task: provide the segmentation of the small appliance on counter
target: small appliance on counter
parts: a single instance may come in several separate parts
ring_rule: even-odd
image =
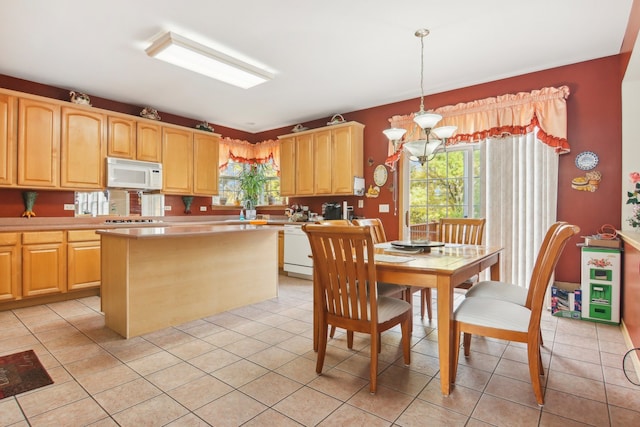
[[[340,203],[334,202],[328,203],[323,203],[322,208],[322,216],[325,220],[329,220],[342,219],[343,215],[342,206]]]

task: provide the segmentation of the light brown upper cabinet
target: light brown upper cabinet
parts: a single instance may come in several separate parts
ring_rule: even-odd
[[[104,187],[105,181],[104,177],[106,149],[105,127],[106,119],[105,115],[84,109],[78,109],[70,107],[62,107],[61,170],[61,187],[77,189],[100,189]]]
[[[194,173],[193,194],[207,196],[218,194],[219,158],[219,136],[214,134],[207,134],[199,132],[194,132],[193,139],[193,151]]]
[[[16,185],[16,142],[17,98],[13,96],[0,93],[0,185],[11,186]]]
[[[107,145],[107,156],[114,157],[136,160],[136,140],[137,124],[136,120],[117,116],[110,116],[108,118]]]
[[[314,195],[327,195],[332,194],[332,176],[334,167],[332,161],[333,154],[332,147],[332,132],[329,128],[325,130],[316,132],[314,136]]]
[[[295,182],[296,184],[295,175],[296,169],[295,165],[296,141],[296,137],[287,137],[280,140],[280,192],[281,196],[295,196]]]
[[[314,148],[314,137],[313,133],[306,133],[296,137],[296,175],[296,195],[314,195],[314,159],[315,155]]]
[[[163,145],[162,140],[162,125],[157,124],[146,121],[138,121],[137,127],[136,156],[137,160],[155,162],[162,162],[163,157],[163,153],[162,149]]]
[[[354,190],[354,177],[363,177],[364,150],[363,145],[363,133],[364,125],[352,122],[350,125],[340,125],[336,126],[331,129],[332,137],[332,157],[331,161],[332,181],[332,194],[353,194]]]
[[[18,102],[19,109],[18,118],[18,155],[17,159],[18,185],[33,188],[55,188],[59,186],[60,143],[60,106],[52,103],[24,98],[20,98]]]
[[[363,177],[363,133],[364,125],[356,122],[348,122],[341,124],[280,136],[281,146],[281,195],[286,196],[347,195],[353,195],[354,177]]]
[[[163,193],[170,194],[176,194],[191,195],[193,190],[193,132],[184,129],[164,126],[162,130],[163,174]]]

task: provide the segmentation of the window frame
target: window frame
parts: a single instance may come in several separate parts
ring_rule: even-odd
[[[464,152],[463,186],[464,190],[462,207],[463,211],[463,217],[481,217],[481,178],[480,173],[483,161],[479,144],[462,144],[439,149],[435,152],[436,156],[445,154],[449,157],[449,153]],[[409,159],[408,154],[404,153],[400,165],[400,177],[402,177],[400,202],[402,214],[400,220],[403,239],[410,239],[410,225],[416,225],[411,223],[412,212],[417,206],[411,204],[411,196],[412,180],[410,175],[411,165],[418,163]],[[439,218],[429,217],[429,200],[427,199],[426,204],[419,207],[426,210],[425,223],[440,221]],[[450,171],[447,165],[445,180],[450,180],[458,177],[448,175]],[[447,212],[456,205],[445,204],[440,206],[445,207]],[[429,179],[428,174],[424,180],[426,186],[434,179]],[[422,167],[429,168],[429,161]]]

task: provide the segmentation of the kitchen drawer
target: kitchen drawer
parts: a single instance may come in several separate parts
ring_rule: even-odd
[[[22,243],[25,244],[58,243],[62,243],[64,240],[64,236],[63,231],[49,231],[47,232],[27,232],[23,233],[22,238]]]
[[[13,245],[17,244],[19,240],[19,233],[0,233],[0,246]]]
[[[100,236],[96,232],[96,230],[71,230],[67,232],[67,238],[68,242],[94,241],[100,241]]]

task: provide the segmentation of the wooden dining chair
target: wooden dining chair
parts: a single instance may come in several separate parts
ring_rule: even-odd
[[[384,228],[382,221],[378,218],[365,218],[361,219],[355,219],[352,221],[354,225],[361,226],[370,226],[371,228],[372,236],[374,244],[387,242],[386,234]]]
[[[335,220],[323,220],[317,221],[317,224],[325,225],[344,226],[358,225],[361,226],[371,226],[372,239],[374,244],[387,241],[382,223],[379,219],[362,219],[351,221],[343,219],[337,219]],[[405,292],[409,287],[385,283],[377,283],[378,296],[400,297],[406,300]],[[333,338],[337,327],[332,326],[330,330],[330,337]]]
[[[482,243],[484,228],[486,220],[483,218],[441,218],[438,227],[438,242],[477,245]],[[421,288],[421,317],[423,320],[425,313],[425,308],[429,319],[432,320],[431,288]],[[477,275],[456,286],[458,288],[469,289],[473,284],[479,280]]]
[[[371,231],[373,243],[375,244],[387,242],[386,235],[382,221],[378,218],[368,218],[364,219],[355,219],[351,222],[357,226],[369,226]],[[410,298],[404,293],[407,292],[410,287],[381,282],[378,282],[378,294],[384,296],[398,296],[410,302]]]
[[[346,219],[335,219],[331,220],[319,220],[314,223],[322,225],[345,226],[349,226],[353,225],[351,221]]]
[[[528,303],[529,292],[527,287],[500,281],[495,281],[490,280],[478,282],[465,293],[465,298],[478,297],[493,298],[524,305]],[[553,235],[558,227],[568,223],[563,221],[558,221],[550,226],[547,231],[539,249],[532,272],[533,274],[540,269],[543,258],[543,254],[545,253]]]
[[[401,326],[404,362],[407,366],[410,362],[410,335],[411,305],[402,299],[379,296],[376,290],[376,271],[374,262],[366,262],[374,259],[374,250],[372,237],[369,226],[356,226],[350,227],[306,224],[301,227],[309,238],[314,262],[314,307],[318,321],[318,350],[316,372],[321,374],[326,353],[328,326],[332,325],[346,329],[349,348],[353,343],[353,332],[370,333],[371,344],[370,357],[370,392],[375,394],[377,386],[378,353],[380,346],[380,333],[397,325]]]
[[[459,356],[460,342],[460,334],[463,333],[465,342],[464,351],[466,357],[470,356],[470,342],[472,334],[510,341],[525,343],[527,347],[527,356],[530,378],[537,403],[542,406],[544,402],[540,377],[543,373],[540,349],[540,322],[546,291],[560,256],[568,240],[579,232],[579,227],[569,224],[561,224],[553,233],[545,250],[538,255],[542,258],[538,269],[533,272],[529,286],[527,301],[524,305],[493,298],[476,297],[466,298],[454,311],[453,321],[454,339],[452,377],[455,381]]]

